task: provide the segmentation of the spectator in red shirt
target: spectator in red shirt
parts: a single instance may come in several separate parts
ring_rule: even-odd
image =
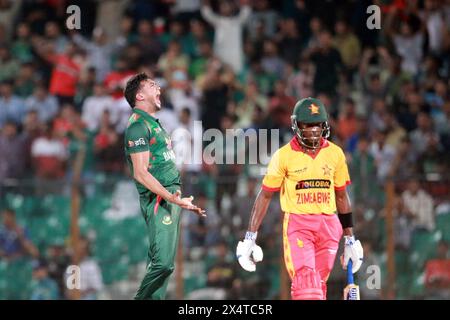
[[[450,299],[450,266],[449,245],[446,241],[442,241],[438,243],[437,254],[437,258],[427,261],[425,268],[425,285],[428,293],[427,296],[431,296],[437,299]]]
[[[49,58],[54,65],[50,82],[50,93],[58,97],[60,103],[65,102],[72,102],[76,92],[76,87],[80,73],[80,65],[75,60],[76,48],[74,44],[69,43],[64,54],[51,55]]]
[[[115,66],[115,70],[107,74],[106,79],[105,77],[104,83],[110,95],[115,99],[121,99],[123,96],[123,84],[126,80],[128,78],[135,74],[129,69],[128,64],[125,58],[121,57],[116,62]]]
[[[60,104],[68,102],[73,104],[73,100],[76,93],[76,88],[81,70],[81,63],[77,56],[78,50],[74,43],[68,42],[65,48],[65,52],[61,54],[55,53],[54,48],[52,49],[44,40],[39,42],[35,42],[35,48],[37,53],[46,61],[53,65],[53,67],[49,87],[49,92],[57,97]]]
[[[94,151],[99,161],[100,166],[102,171],[115,172],[119,172],[122,168],[123,159],[121,158],[122,153],[122,149],[120,146],[120,141],[118,135],[114,129],[114,127],[111,122],[110,116],[110,112],[107,110],[105,110],[102,115],[99,131],[95,137],[94,142]]]
[[[31,149],[32,162],[35,169],[36,177],[40,180],[44,181],[52,180],[64,177],[65,165],[65,161],[67,156],[67,152],[65,146],[59,138],[56,129],[52,129],[51,123],[44,125],[44,134],[33,141]]]
[[[66,146],[69,142],[67,137],[72,130],[74,129],[75,123],[77,120],[77,116],[76,111],[73,105],[69,103],[67,103],[62,106],[60,114],[54,119],[53,124],[53,128],[57,136],[62,139],[62,141]]]
[[[354,101],[349,97],[345,102],[342,111],[339,116],[337,130],[338,136],[341,140],[344,144],[350,137],[356,133],[357,124],[357,120]]]

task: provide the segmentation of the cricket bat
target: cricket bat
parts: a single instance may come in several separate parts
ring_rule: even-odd
[[[354,279],[352,269],[352,260],[350,259],[347,266],[347,286],[345,287],[343,292],[344,300],[360,300],[360,297],[359,286],[354,283]]]

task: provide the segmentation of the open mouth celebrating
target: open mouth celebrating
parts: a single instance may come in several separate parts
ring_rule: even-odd
[[[161,105],[160,96],[160,92],[158,91],[156,95],[156,99],[155,100],[156,104],[160,109]]]

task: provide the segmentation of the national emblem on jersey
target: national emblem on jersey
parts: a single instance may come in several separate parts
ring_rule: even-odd
[[[331,174],[332,168],[329,167],[327,163],[326,165],[322,167],[323,171],[323,175],[326,176],[330,176]]]
[[[163,218],[162,223],[166,225],[168,225],[172,224],[172,220],[170,215],[165,215]]]

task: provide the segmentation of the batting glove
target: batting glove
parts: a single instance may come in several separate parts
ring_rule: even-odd
[[[346,270],[350,258],[352,261],[352,273],[356,273],[360,268],[362,264],[363,260],[363,249],[361,244],[359,240],[355,240],[355,236],[344,236],[345,243],[344,250],[343,258],[342,259],[343,269]]]
[[[244,240],[239,242],[236,249],[236,255],[239,263],[243,269],[250,272],[254,272],[256,269],[256,264],[254,264],[263,260],[263,252],[260,246],[256,245],[255,241],[256,241],[257,232],[247,232]]]

